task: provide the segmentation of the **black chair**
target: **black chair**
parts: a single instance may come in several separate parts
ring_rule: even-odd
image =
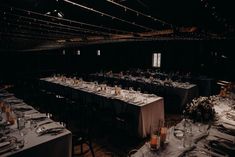
[[[91,137],[93,129],[94,123],[93,115],[92,110],[89,105],[83,105],[81,104],[77,106],[78,108],[77,117],[77,121],[74,128],[72,130],[71,128],[72,134],[72,155],[73,157],[76,156],[74,149],[75,146],[80,145],[80,149],[81,149],[79,156],[80,155],[87,153],[89,151],[91,151],[92,156],[95,157],[95,152],[94,154],[92,143],[92,137]],[[90,149],[86,152],[83,151],[83,146],[86,144],[89,148]]]
[[[132,136],[134,132],[134,128],[135,124],[134,121],[134,117],[130,111],[127,104],[124,103],[119,105],[121,105],[121,110],[117,112],[116,111],[115,118],[115,125],[116,129],[124,133],[127,133],[127,135],[131,135]]]

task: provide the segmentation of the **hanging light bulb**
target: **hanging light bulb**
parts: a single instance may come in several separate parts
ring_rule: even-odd
[[[62,12],[55,9],[55,10],[47,12],[46,15],[48,15],[56,17],[63,18],[64,16],[64,14]]]

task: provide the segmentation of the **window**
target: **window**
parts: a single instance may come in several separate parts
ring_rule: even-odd
[[[77,55],[81,55],[81,54],[80,50],[77,50]]]
[[[97,50],[97,56],[100,56],[101,55],[101,51],[99,50]]]
[[[156,68],[160,68],[161,66],[161,53],[153,53],[153,59],[152,66]]]

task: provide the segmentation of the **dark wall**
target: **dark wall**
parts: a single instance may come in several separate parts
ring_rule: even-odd
[[[76,72],[79,73],[87,73],[105,70],[111,70],[115,71],[124,70],[132,68],[151,68],[152,62],[152,53],[157,52],[162,53],[162,70],[167,71],[175,71],[192,72],[197,74],[201,74],[222,79],[231,80],[235,79],[232,68],[235,60],[233,53],[234,52],[233,41],[160,41],[158,42],[133,42],[86,46],[74,48],[69,48],[65,49],[65,55],[62,54],[62,49],[59,50],[35,52],[0,52],[0,71],[1,73],[0,78],[8,80],[15,80],[19,78],[29,78],[40,77],[56,73],[66,73],[71,74]],[[96,52],[99,48],[101,51],[101,56],[97,56]],[[79,56],[75,54],[79,48],[81,55]]]

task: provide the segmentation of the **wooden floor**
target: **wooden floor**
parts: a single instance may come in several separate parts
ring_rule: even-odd
[[[110,133],[98,137],[96,137],[93,142],[93,147],[95,154],[96,157],[126,157],[128,156],[128,152],[135,149],[139,149],[144,143],[148,141],[149,138],[148,137],[144,139],[139,139],[134,137],[130,137],[126,135],[122,135],[120,134],[118,135]],[[80,146],[75,146],[74,149],[75,150],[76,156],[85,157],[92,157],[92,155],[90,151],[89,150],[88,146],[84,145],[83,149],[85,153],[81,155],[80,152]],[[174,125],[174,123],[178,123],[181,119],[179,115],[166,115],[166,122],[170,122],[169,121],[173,122],[172,125]]]

